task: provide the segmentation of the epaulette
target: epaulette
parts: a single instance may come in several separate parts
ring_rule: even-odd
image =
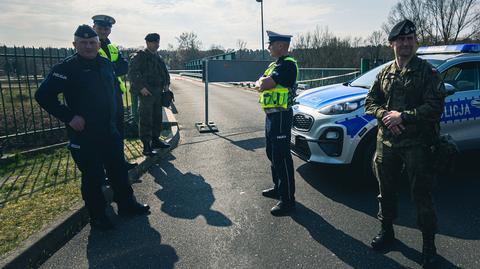
[[[384,67],[380,72],[378,78],[383,79],[389,71],[391,69],[392,65],[393,64],[396,62],[392,62],[392,64],[390,64]]]
[[[145,51],[143,50],[138,50],[136,51],[129,56],[130,58],[131,59],[132,59],[140,55],[144,55],[145,53]]]
[[[60,63],[67,63],[72,61],[76,59],[77,57],[77,53],[75,53],[73,54],[69,56],[68,56],[61,61]]]

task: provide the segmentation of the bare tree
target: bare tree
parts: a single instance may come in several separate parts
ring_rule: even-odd
[[[201,57],[200,49],[202,44],[197,35],[193,32],[182,32],[176,39],[178,43],[177,56],[179,63],[186,63],[192,60],[197,59]]]
[[[236,44],[239,51],[241,51],[246,50],[247,46],[247,42],[241,39],[237,39]]]
[[[386,45],[387,41],[386,36],[384,32],[380,30],[379,30],[372,32],[372,34],[366,38],[366,45],[369,51],[370,57],[372,59],[380,59],[381,57],[382,48]]]
[[[197,35],[193,32],[183,32],[180,36],[176,37],[177,42],[179,43],[178,48],[180,50],[198,50],[201,48],[202,44]]]
[[[479,34],[480,30],[476,25],[478,25],[480,17],[478,0],[401,0],[392,8],[387,22],[383,27],[384,31],[388,33],[391,28],[399,21],[405,19],[410,19],[417,25],[417,33],[420,43],[427,44],[433,44],[444,43],[442,44],[456,43],[459,38],[469,38]]]
[[[434,32],[436,28],[432,25],[427,11],[426,0],[401,0],[391,8],[387,23],[382,26],[382,28],[387,35],[396,23],[402,20],[407,19],[411,20],[417,27],[417,35],[421,44],[426,43],[432,42],[436,43],[438,35]]]

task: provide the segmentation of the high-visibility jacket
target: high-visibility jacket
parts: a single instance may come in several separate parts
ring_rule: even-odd
[[[262,106],[263,109],[274,108],[288,108],[288,99],[289,89],[279,84],[278,84],[272,89],[263,91],[260,95],[259,102]],[[275,68],[276,62],[272,62],[269,66],[264,73],[264,77],[270,76]],[[298,75],[298,66],[296,60],[292,57],[286,57],[283,61],[291,61],[295,64],[297,71],[297,77]]]
[[[118,60],[119,56],[119,51],[116,45],[110,43],[107,46],[110,56],[109,60],[112,62],[116,62]],[[120,76],[118,76],[117,79],[119,83],[120,88],[123,93],[127,92],[125,91],[127,90],[124,82]],[[101,48],[99,50],[99,54],[104,57],[108,59],[108,57],[105,51]]]

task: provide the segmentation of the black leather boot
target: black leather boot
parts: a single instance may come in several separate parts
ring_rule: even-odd
[[[144,141],[143,142],[143,155],[148,156],[153,156],[157,154],[157,152],[151,148],[150,142]]]
[[[163,149],[171,147],[169,146],[171,145],[162,141],[158,138],[154,138],[153,140],[152,138],[152,148],[159,149],[157,148]]]
[[[118,215],[124,217],[132,217],[138,215],[146,215],[150,214],[150,206],[147,204],[142,204],[135,201],[131,201],[133,202],[123,203],[119,203],[118,206]]]
[[[276,204],[270,211],[273,216],[284,216],[289,214],[295,210],[295,202],[294,200],[291,200],[287,201],[281,201]]]
[[[269,189],[263,190],[262,193],[263,196],[266,197],[274,199],[280,199],[280,195],[279,195],[277,190],[275,188],[271,188]]]
[[[138,166],[138,163],[131,163],[127,161],[125,161],[125,164],[127,168],[127,170],[131,170]]]
[[[434,240],[435,238],[435,234],[433,233],[422,233],[423,239],[423,252],[422,250],[423,258],[422,267],[427,269],[431,269],[436,268],[437,262],[437,254]]]
[[[372,248],[376,250],[384,250],[387,248],[391,246],[395,239],[393,227],[393,224],[390,222],[382,222],[382,227],[379,233],[372,239],[371,244]]]
[[[102,231],[106,231],[114,229],[114,226],[108,217],[104,214],[91,214],[90,217],[90,224],[92,229],[97,229]]]

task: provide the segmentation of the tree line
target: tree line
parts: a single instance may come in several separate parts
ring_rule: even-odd
[[[406,18],[412,20],[416,25],[420,45],[437,45],[465,43],[480,43],[480,7],[479,0],[400,0],[392,7],[385,23],[375,30],[367,37],[340,37],[329,31],[328,27],[317,26],[312,30],[296,35],[291,46],[292,55],[297,59],[302,67],[359,67],[361,58],[367,58],[375,65],[394,58],[392,52],[388,45],[387,37],[390,30],[396,23]],[[236,51],[236,58],[246,60],[272,60],[267,51],[247,49],[247,42],[243,40],[237,40],[235,49],[226,49],[220,45],[212,45],[206,49],[202,48],[202,42],[195,32],[185,32],[176,37],[176,45],[168,44],[167,49],[159,51],[170,69],[184,69],[187,62],[210,56]],[[14,60],[6,61],[6,57],[0,60],[0,67],[3,71],[22,70],[25,62]],[[127,49],[125,54],[131,54],[135,49]]]
[[[293,55],[300,63],[302,67],[358,67],[362,58],[369,58],[373,64],[379,64],[394,57],[388,45],[387,38],[391,28],[402,19],[411,19],[416,25],[420,45],[434,45],[457,44],[461,42],[480,43],[480,6],[478,0],[400,0],[392,7],[385,23],[375,30],[366,38],[356,37],[338,37],[327,28],[318,26],[314,29],[298,35],[294,37],[291,49]],[[186,32],[177,37],[178,46],[169,45],[167,50],[162,50],[161,54],[172,69],[182,69],[188,61],[214,55],[235,51],[215,44],[205,51],[201,49],[202,43],[196,34],[192,32]],[[237,40],[235,52],[237,59],[252,60],[263,60],[262,51],[247,49],[247,41]],[[265,51],[265,59],[271,60],[269,54]]]

